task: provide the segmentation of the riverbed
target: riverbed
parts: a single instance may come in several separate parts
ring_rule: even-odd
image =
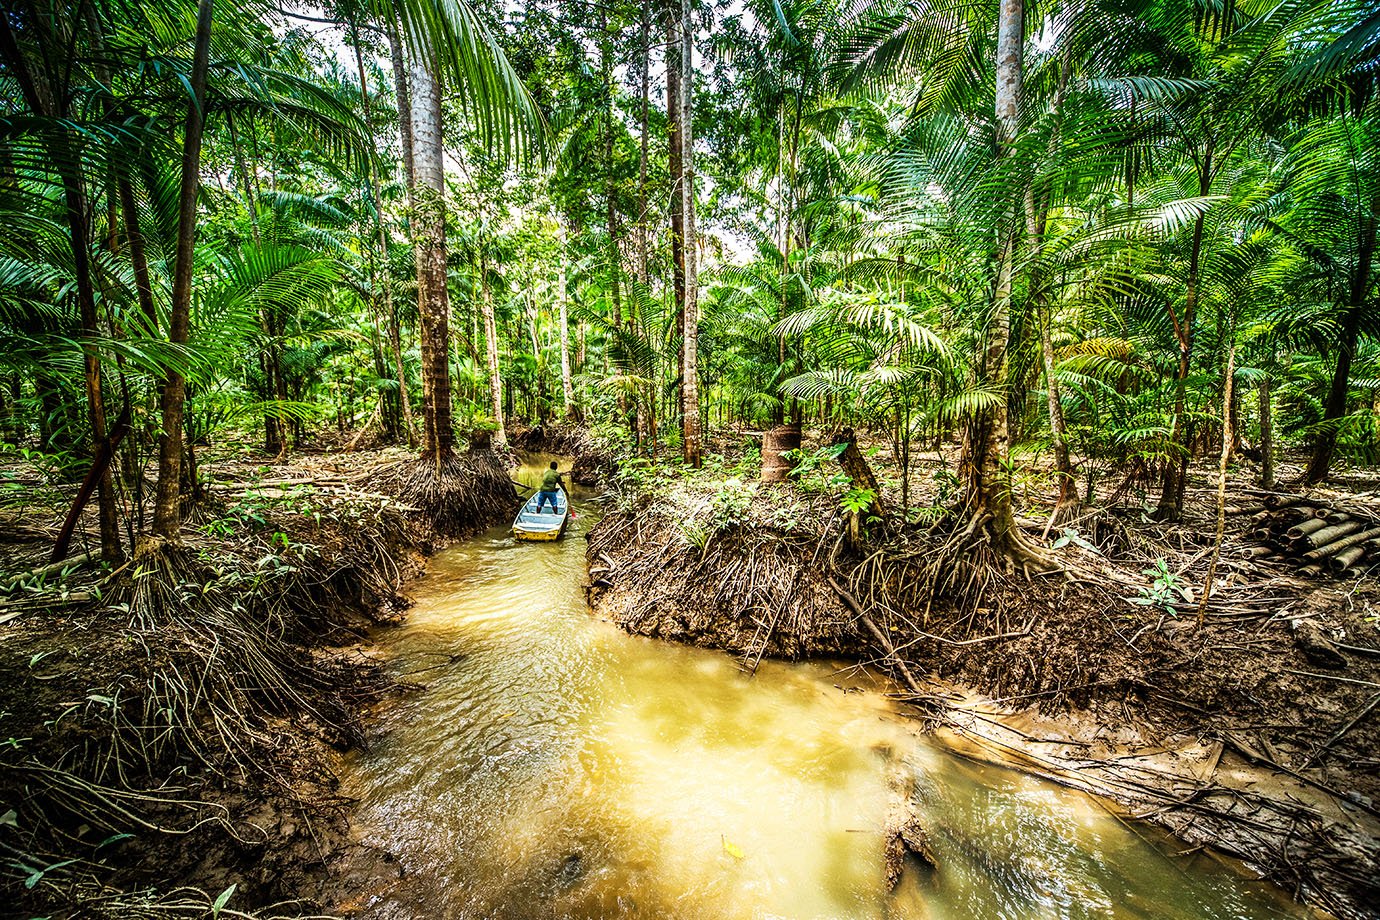
[[[598,504],[576,491],[572,527],[559,543],[515,543],[505,526],[447,548],[431,559],[406,624],[377,637],[399,678],[425,686],[381,712],[381,740],[346,764],[345,791],[359,800],[352,821],[361,840],[397,856],[403,878],[362,900],[359,916],[387,920],[406,918],[895,918],[909,920],[1089,918],[1194,918],[1234,920],[1314,916],[1236,866],[1200,853],[1176,856],[1187,846],[1147,826],[1125,820],[1098,799],[1009,770],[971,763],[930,739],[888,698],[885,678],[847,664],[765,662],[751,675],[726,654],[633,637],[593,617],[585,602],[584,532],[598,518]],[[888,815],[896,806],[897,771],[905,773],[939,866],[910,865],[894,892],[886,884],[883,854]]]

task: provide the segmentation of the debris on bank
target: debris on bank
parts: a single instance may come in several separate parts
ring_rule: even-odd
[[[1360,572],[1364,567],[1380,563],[1380,503],[1349,497],[1328,498],[1317,496],[1264,493],[1260,503],[1239,509],[1237,513],[1248,518],[1250,525],[1249,538],[1254,542],[1251,556],[1287,563],[1303,576],[1315,577],[1326,574],[1341,577]]]
[[[405,457],[374,467],[363,480],[369,489],[393,496],[418,515],[429,530],[441,537],[454,538],[479,532],[499,521],[511,518],[521,504],[503,457],[491,449],[479,449],[455,456],[439,464],[428,458]]]

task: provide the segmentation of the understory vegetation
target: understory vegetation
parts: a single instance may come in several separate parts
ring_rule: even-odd
[[[370,624],[393,617],[413,552],[511,518],[519,499],[508,474],[515,449],[572,455],[576,478],[608,484],[613,512],[591,539],[591,586],[632,630],[733,648],[749,670],[762,656],[843,655],[881,662],[933,713],[929,671],[1042,709],[1136,703],[1158,727],[1230,733],[1220,715],[1270,721],[1289,694],[1305,693],[1330,719],[1229,743],[1374,810],[1378,511],[1368,499],[1380,461],[1380,23],[1369,0],[988,0],[664,0],[557,3],[544,0],[339,0],[309,5],[241,0],[7,0],[0,12],[0,645],[0,876],[25,915],[228,916],[293,897],[262,914],[307,915],[330,899],[316,881],[341,825],[330,752],[360,743],[361,708],[395,687],[359,647]],[[1369,856],[1338,874],[1273,872],[1341,914],[1362,909]],[[690,621],[671,578],[712,578],[720,593]],[[1270,656],[1295,656],[1248,686],[1235,678]]]

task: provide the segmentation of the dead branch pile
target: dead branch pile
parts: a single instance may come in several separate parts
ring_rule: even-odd
[[[1254,543],[1252,556],[1286,562],[1296,568],[1299,574],[1309,576],[1327,574],[1342,577],[1368,565],[1380,563],[1380,506],[1357,499],[1346,500],[1273,493],[1266,493],[1260,503],[1240,509],[1239,514],[1248,516],[1251,527],[1247,537]]]

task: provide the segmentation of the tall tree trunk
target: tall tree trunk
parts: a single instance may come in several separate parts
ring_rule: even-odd
[[[578,420],[579,412],[574,393],[570,352],[566,262],[565,233],[562,226],[558,231],[557,236],[560,247],[557,264],[558,272],[558,303],[559,339],[564,407],[566,418]]]
[[[1028,230],[1032,246],[1029,288],[1040,336],[1042,365],[1046,383],[1046,401],[1057,482],[1056,509],[1050,523],[1055,523],[1073,511],[1080,504],[1067,441],[1067,431],[1063,413],[1059,387],[1055,372],[1055,356],[1052,338],[1052,313],[1049,301],[1049,292],[1038,266],[1049,214],[1043,205],[1037,207],[1033,194],[1028,190],[1026,199]]]
[[[122,554],[119,535],[113,480],[109,468],[110,446],[106,423],[100,357],[95,342],[99,328],[90,258],[91,234],[86,212],[87,199],[80,171],[79,148],[62,127],[49,140],[51,156],[61,174],[66,215],[69,230],[83,351],[84,377],[93,448],[93,472],[97,477],[98,509],[102,558],[115,562]],[[65,94],[51,86],[48,81],[31,73],[17,43],[10,17],[6,15],[0,22],[0,51],[26,103],[35,115],[52,119],[65,118],[67,106]]]
[[[404,170],[404,179],[409,210],[415,205],[416,175],[412,118],[412,98],[409,80],[409,72],[396,16],[389,14],[384,29],[388,39],[398,115],[399,136]],[[400,381],[406,379],[399,317],[394,309],[389,316],[389,334],[396,372]],[[430,397],[426,375],[422,373],[424,422]],[[405,421],[409,446],[415,443],[416,430],[415,421]],[[406,415],[409,419],[412,414],[410,394],[403,393]]]
[[[416,177],[412,208],[418,285],[418,309],[425,395],[423,455],[433,461],[438,469],[453,457],[454,435],[451,414],[451,389],[449,369],[449,308],[446,261],[444,161],[440,86],[425,61],[415,60],[411,72],[413,158]]]
[[[411,201],[411,194],[416,182],[413,135],[411,118],[412,104],[409,82],[409,73],[397,21],[390,13],[384,29],[388,38],[398,114],[400,142],[406,187]]]
[[[639,282],[646,287],[650,283],[648,262],[647,185],[649,154],[650,63],[651,49],[650,25],[651,19],[648,5],[644,3],[640,9],[642,57],[640,63],[640,125],[639,138],[640,144],[637,207],[636,269]]]
[[[685,288],[683,318],[683,440],[685,461],[695,468],[701,467],[702,439],[698,369],[698,323],[697,238],[695,220],[695,182],[693,136],[693,85],[694,27],[691,15],[692,8],[690,0],[681,0],[681,30],[682,52],[680,64],[682,69],[679,118],[681,139],[681,178]]]
[[[1260,423],[1260,451],[1261,455],[1260,484],[1261,489],[1271,490],[1274,488],[1274,437],[1272,413],[1272,381],[1267,373],[1261,378],[1258,388]]]
[[[1346,414],[1350,372],[1357,348],[1361,319],[1368,307],[1367,296],[1371,283],[1372,266],[1377,242],[1377,222],[1372,216],[1362,227],[1357,261],[1349,285],[1348,308],[1343,317],[1341,339],[1338,347],[1337,360],[1314,450],[1304,476],[1304,483],[1314,485],[1327,477],[1335,450],[1338,423]]]
[[[178,225],[170,310],[169,341],[175,346],[186,344],[189,339],[197,201],[199,196],[200,170],[213,0],[199,0],[190,86],[192,97],[189,102],[183,147]],[[186,381],[178,371],[170,368],[162,386],[162,433],[160,437],[159,467],[153,527],[155,535],[174,541],[180,539],[180,511]]]
[[[504,415],[503,390],[499,364],[498,338],[495,314],[488,274],[487,256],[481,255],[480,263],[481,285],[481,306],[483,315],[490,397],[496,427],[494,441],[500,448],[506,445],[506,429]]]
[[[678,7],[677,0],[670,0],[667,6],[665,63],[669,136],[668,141],[668,173],[672,183],[669,213],[669,232],[672,261],[672,289],[674,301],[674,323],[677,330],[683,327],[685,295],[685,278],[682,174],[681,89],[683,70],[681,63],[682,49],[677,25]],[[684,344],[682,340],[677,356],[676,369],[677,380],[673,412],[679,412],[683,402],[683,382]],[[673,416],[667,422],[673,424],[675,420]]]
[[[986,383],[1002,395],[991,408],[984,410],[969,426],[967,501],[972,514],[990,516],[990,528],[995,544],[1007,551],[1026,548],[1015,522],[1011,499],[1007,394],[1009,385],[1008,346],[1013,278],[1019,237],[1018,198],[1013,196],[1001,219],[998,268],[983,355],[983,376]],[[1009,158],[1019,129],[1019,114],[1023,88],[1023,0],[1001,0],[998,28],[995,112],[1001,158]]]

